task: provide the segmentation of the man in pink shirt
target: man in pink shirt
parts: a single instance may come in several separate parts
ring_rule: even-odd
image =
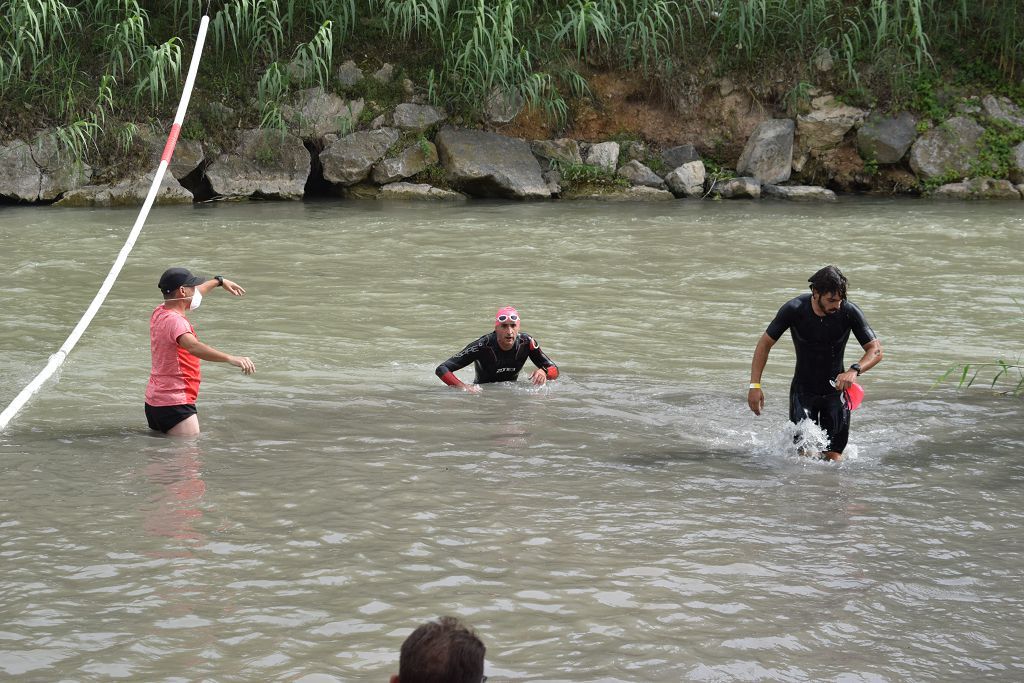
[[[199,341],[193,328],[186,316],[188,311],[198,308],[202,297],[217,287],[222,287],[232,295],[242,296],[246,291],[237,284],[218,275],[209,280],[194,275],[186,268],[169,268],[161,277],[158,286],[163,294],[164,302],[153,311],[150,322],[152,369],[145,396],[145,412],[150,428],[174,436],[191,436],[201,433],[195,404],[201,379],[200,360],[229,363],[240,368],[244,374],[254,374],[254,363],[247,357],[229,355]]]

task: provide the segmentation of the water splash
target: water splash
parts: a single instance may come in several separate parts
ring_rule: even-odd
[[[769,441],[765,445],[765,449],[770,456],[791,459],[803,459],[809,456],[814,457],[829,449],[830,439],[825,430],[809,418],[805,418],[798,423],[787,422],[778,430],[771,434]],[[856,460],[859,454],[856,446],[849,444],[843,454],[843,461]]]

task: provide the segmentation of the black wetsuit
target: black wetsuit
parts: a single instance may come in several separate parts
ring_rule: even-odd
[[[439,365],[435,371],[438,377],[442,377],[449,372],[454,372],[474,362],[476,375],[474,382],[477,384],[508,381],[515,381],[528,358],[539,368],[546,371],[556,366],[541,350],[538,342],[526,333],[519,332],[511,349],[507,351],[502,350],[498,344],[496,332],[492,332],[467,345],[464,349]]]
[[[853,302],[844,301],[838,312],[820,318],[812,309],[811,294],[807,293],[793,299],[782,306],[765,333],[776,342],[788,328],[796,349],[796,367],[790,390],[790,420],[795,423],[808,416],[828,432],[830,439],[829,450],[842,453],[848,439],[850,416],[840,393],[829,382],[845,370],[844,349],[852,331],[862,346],[877,338],[861,311]]]

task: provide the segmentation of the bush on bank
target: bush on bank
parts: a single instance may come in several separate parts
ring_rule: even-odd
[[[687,75],[741,74],[757,96],[770,104],[801,108],[810,83],[824,85],[850,103],[875,108],[910,107],[937,123],[955,104],[945,91],[970,86],[1024,100],[1024,8],[1018,0],[562,0],[224,0],[212,2],[210,31],[195,102],[221,103],[238,110],[246,125],[283,129],[282,107],[296,90],[316,85],[386,106],[401,98],[400,79],[365,80],[347,91],[334,76],[338,64],[350,57],[365,65],[395,62],[401,73],[426,86],[428,100],[445,106],[456,122],[477,122],[486,103],[495,97],[520,98],[563,130],[572,128],[573,102],[589,97],[587,73],[603,69],[628,70],[648,84],[652,98],[669,92]],[[205,0],[0,0],[0,137],[7,139],[42,126],[53,126],[61,149],[79,161],[131,151],[138,121],[168,117],[177,98]],[[194,130],[215,139],[220,130]]]

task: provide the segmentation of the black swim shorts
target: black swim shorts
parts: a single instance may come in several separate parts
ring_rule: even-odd
[[[807,417],[817,424],[828,434],[830,441],[829,450],[842,453],[848,442],[850,422],[850,411],[846,406],[841,392],[835,392],[825,395],[810,394],[791,391],[790,396],[790,421],[797,423]]]
[[[193,415],[197,414],[196,404],[186,404],[166,406],[152,406],[145,403],[145,413],[149,426],[152,430],[166,433],[178,424]]]

